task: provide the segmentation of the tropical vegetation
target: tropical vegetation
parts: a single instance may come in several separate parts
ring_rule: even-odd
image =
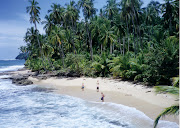
[[[26,52],[29,55],[25,65],[33,71],[50,72],[57,71],[62,72],[74,72],[84,76],[97,77],[112,77],[139,82],[152,86],[157,85],[171,85],[171,79],[179,74],[179,5],[179,0],[165,0],[163,4],[161,4],[157,1],[152,0],[146,7],[142,7],[143,2],[140,0],[121,0],[120,2],[115,0],[107,0],[106,5],[100,9],[96,9],[94,0],[80,0],[76,2],[72,0],[64,6],[57,3],[53,3],[47,13],[43,21],[40,18],[40,10],[39,3],[35,0],[29,0],[30,4],[26,9],[30,16],[30,23],[34,24],[34,27],[28,28],[24,38],[26,45],[21,47],[20,49],[22,53]],[[40,23],[44,25],[45,34],[40,33],[37,26]],[[168,107],[165,113],[176,113],[176,111],[170,111]],[[164,112],[157,117],[159,118],[164,115]],[[83,17],[79,16],[81,11]]]
[[[26,9],[30,16],[30,23],[34,24],[34,27],[28,28],[24,38],[26,45],[20,48],[22,52],[28,52],[29,56],[26,62],[27,67],[28,67],[34,71],[40,70],[45,72],[57,70],[62,70],[78,72],[81,75],[94,77],[98,76],[109,77],[107,76],[119,77],[123,79],[128,80],[143,82],[148,85],[158,85],[166,84],[170,85],[170,79],[178,75],[179,67],[178,69],[179,61],[179,18],[178,14],[179,4],[179,0],[166,0],[162,5],[157,1],[151,1],[147,6],[142,8],[142,0],[134,0],[130,1],[126,0],[122,0],[118,2],[115,0],[107,0],[107,4],[99,12],[94,6],[94,0],[79,0],[77,3],[72,0],[64,6],[53,3],[45,16],[44,21],[40,22],[40,10],[39,3],[34,0],[30,0],[30,5]],[[45,34],[40,34],[37,27],[38,22],[44,25]],[[80,17],[80,11],[82,10],[83,17]]]

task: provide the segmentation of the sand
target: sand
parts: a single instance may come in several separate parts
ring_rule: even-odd
[[[111,102],[119,104],[122,104],[131,107],[133,107],[143,112],[153,120],[157,117],[160,112],[164,110],[164,108],[168,107],[174,104],[178,104],[177,98],[172,95],[168,94],[156,94],[154,88],[147,87],[143,85],[139,84],[134,84],[131,82],[123,81],[119,79],[105,78],[88,78],[84,77],[76,78],[71,77],[71,78],[56,77],[52,77],[45,80],[40,80],[36,78],[30,77],[29,76],[29,80],[33,81],[34,84],[42,86],[48,88],[53,88],[55,93],[63,94],[72,96],[80,98],[85,100],[92,101],[101,102],[100,97],[101,99],[101,92],[103,92],[105,96],[105,102]],[[175,122],[179,124],[179,117],[177,116],[164,116],[166,117],[161,119]],[[26,71],[17,71],[12,74],[14,75],[21,75],[26,74],[30,71],[28,70],[24,70]],[[99,87],[100,89],[98,93],[96,89],[97,87],[97,81],[99,81]],[[85,87],[84,91],[81,90],[82,83],[84,83]]]
[[[83,77],[79,78],[49,78],[45,80],[39,80],[35,78],[31,77],[28,78],[34,82],[34,84],[40,85],[45,87],[54,88],[56,93],[68,95],[84,99],[85,100],[92,101],[101,102],[100,97],[101,99],[101,93],[102,91],[105,95],[105,102],[111,102],[125,105],[131,107],[133,107],[143,112],[148,116],[153,119],[155,119],[160,112],[165,108],[177,103],[179,102],[174,100],[177,98],[173,96],[168,94],[156,94],[154,89],[152,88],[148,88],[142,85],[134,84],[130,82],[118,80],[116,80],[108,78],[87,78]],[[179,124],[179,117],[169,116],[166,117],[162,119],[175,122]],[[99,82],[99,87],[100,89],[98,93],[96,89],[97,87],[97,79]],[[85,87],[84,91],[81,90],[82,83],[84,83]]]

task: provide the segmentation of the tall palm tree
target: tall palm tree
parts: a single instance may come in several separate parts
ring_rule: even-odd
[[[27,44],[27,49],[29,53],[30,57],[33,53],[34,54],[40,55],[38,48],[38,44],[36,43],[37,41],[37,35],[39,34],[38,31],[35,30],[34,27],[30,27],[32,28],[28,28],[24,38],[24,40]]]
[[[169,29],[169,33],[172,37],[173,33],[173,30],[174,32],[176,26],[174,26],[178,23],[174,20],[177,19],[178,15],[176,14],[178,14],[179,6],[179,1],[177,0],[172,1],[170,0],[165,0],[165,4],[162,4],[162,9],[163,15],[162,15],[164,23],[164,27]]]
[[[118,9],[119,10],[117,6],[119,5],[116,3],[116,0],[107,0],[107,4],[108,5],[104,6],[105,10],[105,13],[110,21],[111,21],[111,28],[113,26],[113,22],[112,22],[114,15],[118,13]]]
[[[134,49],[135,53],[137,53],[139,49],[139,45],[137,40],[137,43],[135,40],[135,36],[137,36],[137,39],[140,34],[139,24],[140,22],[139,17],[141,10],[142,1],[140,0],[122,0],[120,3],[122,9],[121,13],[123,14],[120,14],[124,17],[125,17],[126,22],[129,22],[132,23],[133,27],[133,31],[134,37],[133,36],[134,44]],[[131,22],[130,21],[131,19]]]
[[[53,21],[54,25],[59,24],[63,25],[64,23],[64,18],[63,14],[65,9],[63,9],[65,8],[60,6],[62,5],[53,3],[51,6],[51,9],[47,11],[49,12],[47,13],[51,13],[48,15],[50,15],[50,19]]]
[[[40,13],[40,9],[41,9],[38,5],[39,3],[37,1],[33,0],[29,0],[29,1],[31,5],[26,7],[27,14],[28,12],[30,15],[30,23],[33,23],[35,27],[35,30],[38,31],[37,28],[37,23],[39,23],[41,19],[40,19],[39,15]],[[42,49],[38,38],[38,34],[37,37],[37,41],[39,46],[40,52],[44,58],[44,55],[42,51]],[[43,58],[42,61],[45,71],[46,69],[44,65]]]
[[[74,38],[73,36],[76,30],[75,31],[75,27],[77,23],[77,21],[79,17],[79,10],[76,3],[74,1],[70,1],[70,4],[66,4],[66,9],[64,13],[64,20],[66,25],[66,29],[70,29],[71,27],[71,31],[69,31],[72,37],[73,48],[73,52],[76,53],[76,50],[74,42]]]
[[[64,35],[65,31],[59,26],[55,25],[57,26],[54,26],[54,28],[51,32],[51,33],[49,37],[50,38],[50,42],[55,45],[58,45],[60,50],[62,60],[63,66],[64,68],[64,56],[65,58],[63,47],[63,43],[62,43],[64,39]]]
[[[92,37],[95,41],[96,39],[97,44],[96,44],[98,48],[99,44],[101,49],[101,54],[102,56],[103,48],[103,44],[100,40],[101,32],[101,27],[104,21],[102,17],[95,16],[91,21],[91,23],[90,28],[92,33]]]
[[[110,26],[111,26],[110,23],[110,21],[108,20],[104,20],[105,23],[102,25],[101,30],[101,39],[99,40],[103,41],[103,45],[105,46],[108,45],[109,42],[110,48],[110,54],[112,54],[112,45],[115,41],[116,43],[116,36],[112,30]]]
[[[93,56],[92,41],[91,35],[91,31],[90,29],[89,31],[88,20],[93,17],[96,13],[96,9],[94,7],[94,2],[93,4],[94,0],[80,0],[78,3],[79,7],[82,7],[83,14],[85,19],[86,31],[88,36],[90,49],[91,58],[93,61]]]
[[[49,35],[51,31],[52,30],[54,25],[52,20],[51,19],[49,15],[46,15],[45,17],[45,21],[41,21],[43,22],[41,23],[46,25],[42,28],[45,29],[46,33]]]

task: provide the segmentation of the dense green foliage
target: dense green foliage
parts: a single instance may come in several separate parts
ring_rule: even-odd
[[[25,64],[34,71],[40,70],[51,71],[56,70],[77,72],[81,75],[90,76],[98,76],[107,77],[109,76],[120,77],[124,79],[138,81],[147,83],[149,85],[170,84],[171,78],[178,75],[179,55],[179,15],[178,17],[179,4],[179,0],[166,0],[163,5],[156,1],[152,1],[144,8],[141,7],[142,3],[140,0],[122,0],[118,2],[115,0],[107,0],[107,4],[97,13],[98,10],[94,8],[94,0],[81,0],[77,3],[72,1],[64,6],[57,4],[52,4],[45,17],[45,21],[42,21],[46,34],[41,35],[37,29],[36,23],[39,23],[40,19],[39,17],[40,9],[37,2],[33,0],[30,0],[31,6],[27,7],[27,10],[30,14],[30,22],[34,24],[36,27],[28,28],[24,39],[26,43],[26,49],[29,53],[29,57]],[[81,8],[85,20],[79,20],[81,19],[79,15]]]

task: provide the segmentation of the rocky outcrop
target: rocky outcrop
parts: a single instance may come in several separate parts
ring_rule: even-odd
[[[11,77],[12,81],[12,83],[17,85],[24,86],[33,84],[33,82],[29,80],[28,79],[29,76],[27,75],[23,75],[25,76],[15,76]]]
[[[25,59],[26,61],[28,57],[28,53],[21,53],[14,59],[19,59],[20,60]]]

